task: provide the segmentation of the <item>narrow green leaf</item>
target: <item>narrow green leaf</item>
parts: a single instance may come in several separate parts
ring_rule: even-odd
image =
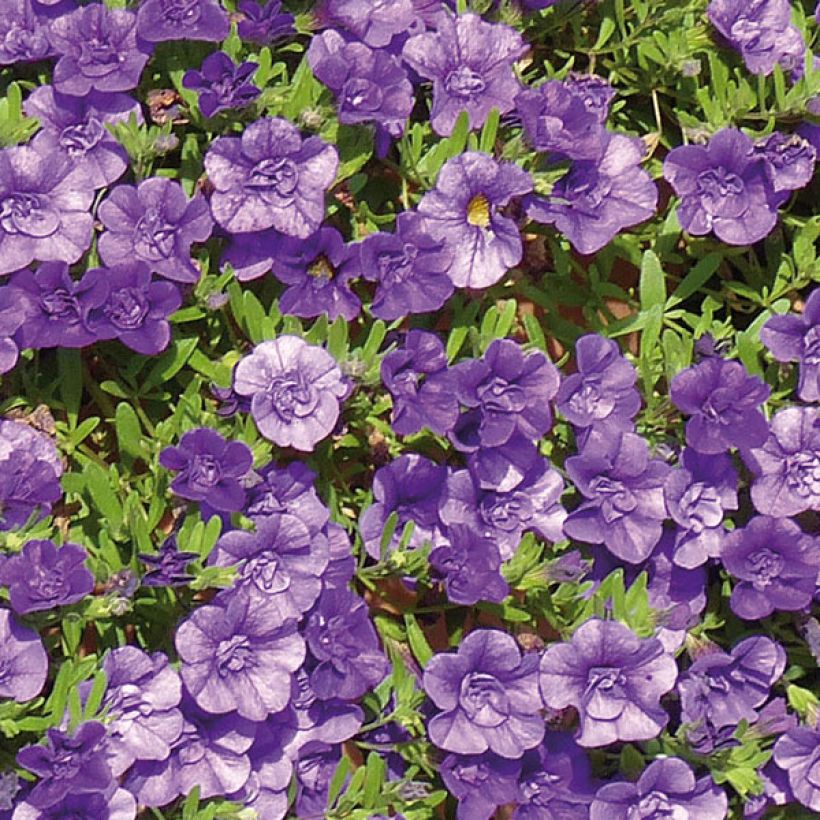
[[[138,458],[144,454],[141,442],[142,433],[140,423],[136,413],[131,405],[125,402],[121,402],[116,406],[115,425],[120,453],[126,454],[132,458]]]
[[[641,265],[640,282],[640,301],[642,310],[648,311],[657,306],[663,306],[666,301],[666,292],[665,275],[658,256],[651,250],[647,250],[644,254]]]
[[[404,617],[408,641],[412,652],[421,667],[425,667],[434,654],[424,634],[415,617],[412,613],[405,613]]]

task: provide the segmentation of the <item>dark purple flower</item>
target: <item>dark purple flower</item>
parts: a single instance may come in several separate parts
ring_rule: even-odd
[[[502,561],[508,560],[514,555],[524,532],[533,531],[542,539],[553,542],[562,541],[564,537],[562,527],[567,513],[559,502],[565,486],[563,480],[545,458],[539,458],[518,486],[506,492],[483,489],[468,470],[455,471],[448,477],[444,493],[439,503],[439,515],[445,525],[467,524],[497,544]]]
[[[236,109],[248,106],[262,93],[250,80],[258,67],[257,63],[246,61],[238,65],[223,51],[217,51],[207,56],[203,61],[199,70],[189,70],[184,74],[182,83],[185,88],[198,92],[200,112],[206,117],[212,117],[220,111]]]
[[[211,145],[204,159],[205,169],[215,188],[211,201],[212,214],[218,223],[230,233],[244,233],[274,228],[290,236],[306,238],[318,229],[325,212],[324,195],[335,179],[339,161],[336,149],[315,136],[303,140],[296,126],[281,118],[263,118],[246,127],[241,137],[218,137]]]
[[[41,692],[45,684],[48,670],[48,657],[38,634],[34,631],[20,624],[8,609],[0,608],[0,698],[4,699],[9,698],[21,703],[31,700]],[[0,574],[4,568],[5,563],[0,563]]]
[[[376,233],[366,237],[361,246],[363,276],[379,284],[371,306],[373,316],[389,321],[414,313],[427,313],[439,310],[453,293],[453,284],[448,274],[455,254],[442,238],[435,239],[429,234],[426,220],[416,212],[406,210],[397,216],[395,233]]]
[[[820,402],[820,287],[812,292],[805,303],[802,315],[787,314],[774,316],[768,320],[761,330],[760,337],[775,359],[781,362],[790,362],[795,361],[799,363],[799,372],[798,395],[804,402]]]
[[[0,65],[14,65],[18,63],[40,61],[53,55],[53,48],[48,38],[48,32],[50,21],[31,0],[3,0],[0,4]]]
[[[758,377],[750,375],[741,362],[712,356],[678,373],[672,380],[670,387],[670,399],[683,413],[692,417],[686,424],[686,442],[692,449],[705,454],[719,454],[733,447],[744,448],[760,447],[766,440],[768,433],[768,423],[758,407],[769,398],[770,388]]]
[[[330,552],[330,560],[327,568],[323,576],[323,583],[324,589],[346,587],[352,580],[356,570],[357,562],[352,550],[352,542],[347,532],[341,525],[334,522],[328,522],[323,531],[328,540]]]
[[[753,141],[737,129],[725,128],[713,135],[707,146],[695,145],[679,146],[670,151],[664,161],[664,176],[680,198],[677,214],[681,226],[692,235],[701,236],[713,231],[720,240],[732,245],[746,245],[755,243],[769,234],[776,224],[778,200],[767,172],[768,164],[754,149]]]
[[[387,555],[398,547],[405,525],[413,521],[413,530],[407,545],[411,549],[421,547],[426,541],[436,545],[443,541],[442,527],[438,514],[438,506],[447,478],[447,468],[415,453],[406,453],[377,470],[373,480],[374,502],[359,517],[359,529],[366,550],[374,559],[379,559],[386,522],[392,513],[397,513],[397,524],[391,539],[384,550]]]
[[[203,242],[211,236],[213,223],[207,201],[198,193],[190,200],[178,182],[166,178],[154,177],[141,182],[138,186],[121,185],[114,188],[100,206],[97,214],[106,229],[99,238],[98,247],[102,260],[107,266],[139,260],[145,263],[152,272],[175,281],[191,283],[198,281],[200,272],[192,263],[190,255],[191,245],[195,242]]]
[[[509,269],[521,261],[523,250],[519,228],[513,220],[502,215],[499,211],[515,197],[529,193],[532,189],[532,180],[528,172],[511,163],[499,163],[490,156],[475,152],[467,152],[449,159],[440,171],[435,188],[425,194],[418,206],[418,211],[424,218],[427,230],[433,238],[443,241],[445,251],[454,254],[449,274],[454,285],[460,287],[485,288],[499,281]]]
[[[152,43],[171,40],[193,40],[220,41],[226,38],[231,31],[228,16],[217,0],[145,0],[140,4],[137,20],[137,32],[142,39]]]
[[[325,590],[307,620],[303,632],[311,654],[319,662],[310,675],[310,684],[317,697],[324,699],[339,698],[345,700],[356,699],[379,684],[388,675],[389,667],[387,659],[379,647],[377,634],[369,617],[368,608],[364,600],[345,588]]]
[[[787,772],[789,784],[797,800],[803,805],[816,812],[820,812],[820,729],[800,725],[784,735],[775,743],[773,755],[774,761],[779,767]]]
[[[128,790],[111,786],[103,792],[79,794],[69,794],[57,803],[44,810],[37,807],[27,798],[18,803],[13,816],[15,820],[64,820],[69,817],[73,820],[133,820],[136,816],[137,808],[134,796]]]
[[[509,112],[515,106],[515,96],[522,88],[512,69],[513,63],[523,55],[527,47],[519,33],[509,26],[487,22],[475,14],[470,13],[443,17],[436,32],[428,31],[411,37],[404,46],[402,57],[420,76],[433,81],[433,103],[430,117],[433,130],[442,137],[451,134],[460,112],[467,111],[471,129],[481,128],[494,107],[502,114]]]
[[[589,820],[630,820],[635,817],[657,820],[676,816],[698,818],[698,820],[723,820],[727,815],[728,799],[725,791],[714,784],[711,777],[705,776],[697,780],[690,766],[681,758],[670,757],[655,759],[643,772],[637,782],[617,782],[607,783],[599,789],[590,808]]]
[[[268,0],[261,5],[255,0],[239,0],[237,8],[242,17],[238,24],[238,34],[242,40],[263,45],[269,45],[280,39],[294,35],[294,19],[292,15],[281,11],[281,0]]]
[[[316,474],[299,461],[295,461],[281,468],[272,463],[258,471],[259,482],[248,488],[248,500],[243,513],[252,519],[285,515],[290,515],[299,518],[312,535],[322,530],[328,522],[330,513],[318,496],[314,487]]]
[[[17,763],[40,777],[26,801],[38,809],[47,809],[60,801],[67,795],[79,795],[105,791],[113,782],[112,774],[105,760],[104,741],[106,729],[102,723],[91,721],[80,724],[71,734],[52,728],[47,730],[47,745],[28,745],[17,753]]]
[[[56,91],[74,96],[85,96],[93,91],[110,93],[126,91],[138,87],[141,73],[149,58],[150,48],[137,38],[137,17],[133,12],[118,8],[113,10],[100,3],[92,3],[55,19],[49,28],[49,37],[54,49],[60,56],[54,70],[52,83]]]
[[[820,411],[817,407],[806,406],[802,407],[787,407],[777,412],[772,419],[768,438],[757,448],[742,453],[744,459],[756,477],[751,489],[752,500],[758,512],[778,517],[795,515],[807,510],[820,510]]]
[[[551,224],[566,237],[578,252],[584,254],[596,253],[606,245],[622,230],[645,221],[654,215],[658,198],[658,190],[648,173],[640,167],[645,152],[644,145],[640,139],[613,132],[609,137],[600,160],[575,160],[568,173],[556,182],[548,197],[532,196],[526,199],[526,213],[529,218],[540,223]]]
[[[75,544],[68,543],[59,548],[50,540],[31,540],[24,545],[21,552],[10,556],[0,566],[0,584],[8,588],[12,609],[19,614],[51,609],[77,602],[91,592],[94,586],[94,577],[85,566],[85,561],[88,556],[84,548]]]
[[[251,412],[261,434],[281,447],[291,447],[306,452],[313,451],[315,444],[328,436],[333,429],[339,416],[339,402],[346,396],[348,389],[336,360],[324,349],[310,344],[295,336],[284,335],[256,346],[252,352],[239,361],[234,370],[234,390],[241,396],[251,398]]]
[[[620,741],[646,740],[657,736],[668,723],[668,715],[659,705],[659,698],[674,687],[678,672],[675,661],[657,638],[641,639],[622,623],[591,618],[576,629],[569,642],[548,646],[541,659],[540,670],[541,692],[548,707],[559,710],[573,705],[580,713],[580,734],[576,741],[583,747],[597,747]]]
[[[279,308],[282,313],[308,318],[325,314],[332,321],[341,316],[349,321],[357,317],[361,309],[360,299],[350,288],[350,281],[361,276],[360,244],[346,243],[339,231],[331,227],[322,227],[307,240],[282,236],[271,260],[271,271],[288,287],[279,299]]]
[[[499,806],[515,801],[518,790],[518,779],[521,768],[521,760],[513,760],[498,756],[490,751],[479,755],[464,755],[448,754],[441,763],[439,773],[447,789],[459,801],[456,817],[460,820],[488,820]]]
[[[376,48],[382,48],[390,43],[395,35],[404,33],[416,19],[412,0],[378,0],[374,3],[369,0],[322,0],[317,12],[320,24],[328,27],[346,29],[367,45]]]
[[[261,277],[272,269],[273,263],[280,253],[280,248],[286,239],[284,235],[271,228],[265,230],[239,234],[230,236],[228,244],[219,261],[223,269],[229,265],[238,281],[243,282]]]
[[[445,435],[453,429],[459,413],[459,407],[451,373],[447,368],[447,359],[443,343],[435,334],[412,328],[405,337],[403,346],[389,353],[381,361],[381,378],[393,401],[391,424],[397,435],[411,435],[426,427],[441,435]]]
[[[57,92],[53,87],[46,85],[35,88],[23,105],[27,115],[38,119],[43,129],[35,137],[42,155],[63,155],[71,162],[79,185],[83,187],[103,188],[117,180],[127,169],[129,162],[128,154],[105,127],[106,123],[124,122],[134,113],[139,122],[142,118],[138,102],[124,94],[104,94],[92,93],[82,99]]]
[[[647,442],[635,433],[600,434],[593,431],[580,455],[567,459],[565,466],[572,481],[587,500],[569,514],[564,524],[564,532],[568,537],[595,544],[604,543],[613,554],[628,562],[639,563],[647,558],[660,538],[663,522],[667,515],[663,486],[670,469],[663,461],[650,458]]]
[[[733,647],[730,654],[718,649],[706,653],[699,657],[682,676],[678,685],[684,722],[696,724],[700,721],[707,721],[715,727],[735,727],[742,719],[753,724],[757,719],[756,709],[768,699],[771,686],[779,679],[785,670],[786,654],[779,644],[762,635],[757,635],[741,641]]]
[[[509,588],[500,571],[502,561],[498,546],[492,538],[464,524],[455,524],[447,528],[445,543],[432,550],[429,559],[431,568],[443,578],[448,599],[452,602],[464,605],[472,605],[480,601],[502,602],[509,593]]]
[[[736,529],[726,536],[719,555],[726,570],[739,581],[733,588],[730,602],[733,613],[746,620],[757,620],[770,615],[775,611],[794,611],[808,607],[814,598],[820,566],[820,538],[803,533],[798,525],[788,518],[779,519],[766,516],[758,516],[751,519],[745,527]]]
[[[301,519],[293,515],[284,514],[256,518],[256,532],[234,530],[221,535],[209,558],[209,564],[220,566],[241,565],[233,589],[250,598],[253,609],[266,610],[273,621],[281,622],[290,619],[298,619],[313,606],[322,589],[321,579],[329,560],[329,545],[326,537],[319,533],[311,533]]]
[[[810,183],[814,174],[816,156],[816,152],[811,143],[796,133],[788,134],[777,131],[757,141],[754,146],[754,151],[762,157],[766,163],[771,183],[774,191],[781,194],[784,202],[792,191],[802,188]]]
[[[26,145],[0,150],[0,274],[20,270],[35,260],[75,263],[91,243],[93,222],[90,210],[94,197],[93,188],[78,179],[68,158],[53,152],[46,152],[41,141],[37,146]]]
[[[502,757],[516,759],[540,743],[544,735],[544,722],[540,715],[543,704],[538,688],[538,656],[533,654],[522,655],[513,636],[494,629],[476,629],[462,640],[456,653],[439,653],[430,660],[424,672],[423,685],[429,697],[441,711],[430,720],[427,731],[431,740],[439,748],[459,754],[481,754],[489,750]]]
[[[181,675],[186,687],[201,708],[216,714],[235,712],[249,720],[262,721],[268,714],[283,710],[290,701],[291,675],[305,660],[305,645],[296,630],[295,622],[284,623],[270,618],[267,610],[257,610],[248,596],[239,593],[196,609],[177,629],[175,639],[176,648],[182,660]]]
[[[329,745],[316,742],[308,742],[298,750],[295,765],[297,792],[295,807],[295,815],[306,820],[322,820],[327,815],[329,791],[332,779],[341,758],[342,749],[340,744]]]
[[[140,554],[139,559],[151,569],[141,579],[141,586],[168,586],[172,587],[187,585],[194,577],[186,572],[187,566],[192,562],[200,557],[199,553],[180,551],[178,549],[175,535],[170,535],[159,548],[159,554]]]

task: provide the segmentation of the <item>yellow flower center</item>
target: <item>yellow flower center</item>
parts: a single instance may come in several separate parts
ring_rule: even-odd
[[[308,267],[308,271],[309,275],[315,278],[323,278],[329,281],[335,276],[335,270],[331,264],[325,256],[320,256],[313,264]]]
[[[470,201],[467,207],[467,220],[469,224],[483,228],[487,228],[490,224],[491,215],[490,214],[490,206],[487,197],[483,194],[476,194]]]

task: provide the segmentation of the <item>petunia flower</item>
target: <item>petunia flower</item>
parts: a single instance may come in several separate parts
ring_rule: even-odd
[[[48,657],[38,634],[33,630],[19,623],[8,609],[0,607],[0,667],[3,671],[0,681],[0,698],[13,700],[22,703],[29,701],[39,695],[45,685],[48,671]],[[4,567],[0,562],[0,571]]]
[[[415,11],[412,0],[339,0],[322,0],[317,9],[318,24],[329,27],[345,29],[371,48],[382,48],[390,44],[393,37],[406,31],[415,20]]]
[[[773,756],[775,764],[788,774],[788,780],[795,797],[801,804],[815,812],[820,812],[820,782],[817,777],[817,771],[820,766],[820,729],[800,725],[779,738],[774,747]]]
[[[258,67],[257,63],[245,61],[238,65],[223,51],[217,51],[204,58],[199,70],[187,70],[183,76],[182,83],[185,88],[198,92],[200,112],[206,117],[212,117],[222,111],[241,108],[250,105],[261,93],[258,87],[250,80]]]
[[[193,40],[220,41],[226,38],[230,32],[230,25],[227,13],[217,0],[144,0],[139,7],[137,21],[137,32],[142,39],[152,43],[173,40]]]
[[[513,760],[498,756],[490,751],[479,755],[468,755],[448,754],[440,764],[439,773],[447,789],[458,801],[456,820],[490,820],[498,807],[515,801],[517,797],[518,778],[521,770],[521,760]]]
[[[53,55],[54,49],[48,36],[51,19],[31,0],[1,0],[0,5],[0,65],[14,65],[19,63],[40,61]]]
[[[270,45],[276,41],[294,34],[294,19],[292,15],[282,12],[280,0],[267,0],[261,5],[255,0],[238,0],[237,9],[242,17],[238,24],[238,34],[242,40],[263,45]]]

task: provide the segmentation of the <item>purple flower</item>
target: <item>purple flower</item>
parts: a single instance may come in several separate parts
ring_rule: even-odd
[[[412,0],[379,0],[375,3],[365,0],[323,0],[318,9],[320,24],[330,27],[340,27],[346,29],[366,44],[374,48],[381,48],[389,44],[395,35],[405,32],[415,20],[415,12]]]
[[[181,437],[178,447],[165,447],[160,454],[160,464],[167,469],[178,473],[171,485],[172,491],[180,497],[206,504],[222,512],[238,511],[244,506],[246,497],[241,481],[252,467],[253,456],[248,446],[240,441],[226,441],[220,433],[208,428],[198,428],[187,432]]]
[[[280,39],[294,34],[294,19],[292,15],[281,12],[281,0],[267,0],[261,7],[256,0],[240,0],[237,6],[238,12],[243,16],[238,25],[238,34],[242,40],[264,45],[269,45]]]
[[[498,756],[489,751],[479,755],[464,755],[448,754],[441,763],[439,773],[447,789],[458,801],[457,820],[488,820],[499,806],[516,801],[521,762]]]
[[[779,679],[785,670],[786,654],[781,646],[767,637],[759,635],[740,641],[733,647],[730,654],[718,649],[700,656],[682,676],[678,686],[681,699],[683,721],[689,723],[706,721],[715,727],[735,727],[742,719],[752,724],[757,720],[756,708],[768,699],[771,686]]]
[[[590,820],[629,820],[635,816],[654,820],[679,815],[683,817],[696,817],[700,820],[722,820],[727,816],[728,800],[725,791],[714,784],[710,776],[705,776],[697,780],[690,766],[680,758],[671,757],[656,759],[645,769],[636,783],[626,782],[607,783],[599,789],[590,808]]]
[[[104,743],[108,763],[114,776],[122,775],[136,760],[165,760],[170,756],[172,744],[180,737],[184,721],[178,707],[181,697],[181,684],[179,676],[169,665],[167,657],[160,652],[150,656],[135,646],[122,646],[114,649],[104,657],[102,667],[107,679],[107,686],[102,703],[108,714],[107,733]],[[91,687],[87,683],[82,694],[87,697]]]
[[[430,720],[427,731],[431,740],[439,748],[459,754],[481,754],[489,750],[502,757],[516,759],[540,743],[544,735],[544,722],[540,715],[543,704],[538,689],[538,657],[533,654],[522,655],[513,637],[498,630],[477,628],[462,640],[456,653],[439,653],[430,660],[424,672],[423,685],[429,697],[441,711]]]
[[[820,510],[820,410],[816,407],[787,407],[777,412],[772,419],[768,438],[759,448],[743,452],[743,458],[756,476],[751,489],[752,500],[758,512],[778,517],[795,515],[807,510]]]
[[[329,745],[316,742],[310,742],[298,749],[295,767],[297,794],[295,806],[295,815],[306,820],[319,820],[327,815],[330,785],[341,758],[342,749],[340,744]]]
[[[133,113],[139,121],[142,117],[138,103],[126,94],[104,94],[92,93],[82,99],[57,92],[53,87],[46,85],[34,89],[24,103],[24,109],[27,115],[38,119],[43,129],[35,138],[39,149],[44,156],[62,154],[72,165],[79,185],[97,189],[105,187],[117,180],[127,169],[129,161],[126,151],[113,137],[105,127],[106,123],[124,122]]]
[[[572,83],[548,80],[536,88],[523,90],[515,97],[515,104],[522,121],[524,132],[532,145],[537,151],[551,154],[553,159],[597,160],[601,157],[609,137],[596,109],[587,104],[583,96],[572,87]]]
[[[441,435],[445,435],[453,429],[459,413],[459,405],[455,392],[451,373],[447,368],[447,359],[443,343],[435,334],[412,328],[405,337],[403,347],[388,353],[381,361],[381,378],[393,401],[391,424],[395,433],[399,435],[411,435],[426,427]]]
[[[36,309],[30,296],[27,292],[5,285],[0,288],[0,374],[8,372],[13,369],[18,360],[20,352],[15,334],[28,320],[30,316],[36,314]]]
[[[442,238],[435,239],[429,234],[426,220],[416,212],[406,211],[398,214],[395,234],[379,232],[366,237],[361,246],[362,270],[365,277],[379,284],[370,309],[373,315],[390,322],[409,314],[434,312],[440,309],[453,293],[453,284],[448,273],[455,254]]]
[[[677,215],[682,227],[692,235],[701,236],[713,231],[720,240],[732,245],[753,244],[768,235],[776,224],[778,200],[769,178],[768,164],[754,149],[753,141],[737,129],[727,127],[713,135],[707,146],[693,145],[680,146],[671,150],[664,161],[664,176],[680,198]]]
[[[513,197],[525,194],[532,190],[532,179],[526,171],[509,162],[499,163],[489,156],[475,152],[467,152],[449,159],[440,171],[435,188],[425,194],[418,206],[418,212],[424,217],[429,235],[443,242],[445,252],[454,254],[449,276],[457,287],[484,288],[496,283],[512,267],[519,263],[523,253],[520,232],[514,221],[499,212]]]
[[[240,108],[250,105],[259,95],[261,90],[250,81],[258,66],[257,63],[246,61],[237,66],[227,54],[220,50],[207,56],[203,61],[199,70],[189,70],[184,74],[182,82],[183,86],[199,93],[199,108],[204,117],[212,117],[220,111]]]
[[[446,535],[447,541],[433,550],[429,556],[430,567],[443,577],[448,599],[452,602],[464,605],[472,605],[480,601],[502,602],[509,593],[509,588],[500,571],[501,559],[498,546],[492,538],[464,524],[455,524],[447,528]]]
[[[0,65],[14,65],[18,63],[40,61],[53,55],[53,48],[48,38],[48,33],[50,22],[30,0],[3,0],[0,7]]]
[[[27,542],[20,553],[12,555],[0,565],[0,584],[8,587],[11,606],[16,613],[21,614],[50,609],[75,603],[93,591],[94,577],[85,566],[85,561],[88,556],[84,548],[75,544],[68,543],[59,548],[50,540],[33,540]]]
[[[41,693],[46,681],[48,669],[48,657],[38,634],[34,631],[20,624],[8,609],[0,608],[0,698],[4,699],[9,698],[21,703],[31,700]],[[0,563],[0,573],[5,564]]]
[[[26,801],[38,809],[47,809],[62,800],[67,795],[80,795],[104,791],[113,784],[112,774],[105,760],[103,741],[106,733],[105,727],[102,723],[91,721],[80,724],[71,734],[53,728],[47,730],[47,745],[28,745],[17,753],[17,763],[40,777]]]
[[[255,533],[233,530],[221,536],[209,558],[209,564],[220,566],[241,565],[233,588],[249,598],[254,609],[266,609],[272,621],[280,622],[290,619],[298,619],[313,606],[322,589],[321,579],[329,560],[329,545],[326,537],[318,533],[311,533],[301,519],[292,514],[257,517]]]
[[[663,522],[667,515],[663,487],[670,467],[658,459],[650,459],[647,442],[635,433],[600,434],[593,431],[580,455],[568,458],[565,465],[571,480],[587,500],[569,514],[564,524],[564,532],[568,537],[595,544],[604,543],[613,554],[625,561],[639,563],[647,558],[660,538]]]
[[[402,57],[420,76],[433,81],[433,104],[430,116],[433,130],[441,136],[451,135],[460,112],[467,111],[471,129],[481,128],[494,107],[503,115],[513,109],[515,98],[521,87],[512,69],[513,63],[523,55],[527,47],[520,34],[509,26],[486,22],[477,15],[471,13],[442,18],[437,31],[418,34],[410,38],[404,46]]]
[[[304,625],[304,636],[312,656],[319,662],[311,673],[310,684],[317,697],[324,699],[339,698],[345,700],[354,700],[379,684],[388,675],[389,667],[387,659],[379,647],[377,634],[369,617],[368,607],[364,601],[347,588],[325,590]]]
[[[594,74],[575,72],[570,72],[564,82],[567,89],[572,93],[582,99],[587,110],[594,112],[601,123],[605,123],[609,115],[609,109],[616,92],[610,83],[598,75]]]
[[[137,22],[137,31],[142,39],[152,43],[173,40],[193,40],[220,41],[226,38],[231,31],[228,16],[217,0],[145,0],[139,7]]]
[[[357,317],[361,309],[360,298],[350,289],[350,281],[361,276],[360,244],[346,243],[339,231],[331,227],[322,227],[307,240],[282,236],[271,259],[271,269],[275,276],[288,286],[279,299],[281,313],[310,318],[325,314],[332,321],[341,316],[349,321]]]
[[[93,222],[90,210],[94,196],[93,188],[79,181],[69,160],[55,153],[45,151],[42,141],[37,146],[25,145],[0,151],[0,274],[20,270],[35,260],[75,263],[91,243]]]
[[[525,204],[527,216],[536,222],[554,225],[570,242],[579,253],[592,254],[603,248],[619,231],[645,221],[654,215],[658,198],[658,190],[648,173],[639,167],[644,155],[644,145],[640,139],[613,132],[609,137],[600,160],[575,160],[568,173],[556,182],[550,194],[546,198],[537,196],[528,197]]]
[[[179,551],[177,545],[176,536],[171,535],[161,545],[158,555],[139,553],[139,559],[151,569],[141,578],[141,585],[149,587],[162,586],[176,587],[186,585],[195,577],[187,573],[186,569],[189,564],[200,557],[199,553]]]
[[[766,516],[758,516],[751,519],[745,527],[736,529],[726,536],[720,555],[725,569],[740,582],[733,587],[730,603],[733,613],[746,620],[757,620],[770,615],[775,611],[794,611],[809,607],[815,594],[820,563],[820,539],[803,533],[798,525],[788,518],[779,519]]]
[[[407,546],[412,549],[420,547],[427,541],[435,545],[443,541],[442,528],[438,513],[438,506],[447,478],[447,469],[416,453],[407,453],[400,456],[378,470],[373,479],[374,502],[359,517],[359,530],[366,550],[371,557],[379,559],[386,522],[394,511],[397,515],[397,524],[391,539],[385,549],[386,555],[398,548],[405,525],[412,520],[414,527]]]
[[[646,740],[657,736],[667,724],[669,715],[659,706],[659,698],[674,686],[678,672],[674,659],[656,638],[641,639],[622,623],[592,618],[578,627],[569,642],[548,646],[542,657],[540,667],[540,686],[546,705],[556,710],[574,706],[579,712],[581,733],[577,740],[578,744],[585,747],[603,746],[618,741]]]
[[[136,816],[137,807],[134,796],[122,788],[110,787],[103,792],[80,794],[69,794],[57,803],[44,810],[34,806],[28,798],[18,803],[13,816],[15,820],[62,820],[69,817],[73,820],[133,820]]]
[[[203,242],[211,236],[213,223],[207,201],[198,193],[188,200],[179,182],[155,176],[142,182],[137,186],[116,186],[99,207],[98,216],[106,229],[99,238],[98,246],[101,258],[107,266],[139,260],[145,263],[152,272],[175,281],[193,283],[198,280],[200,272],[192,263],[190,256],[191,245],[195,242]]]
[[[263,118],[246,127],[241,137],[218,137],[211,145],[204,159],[205,169],[216,190],[211,199],[211,210],[216,221],[230,233],[243,233],[263,230],[272,227],[290,236],[306,238],[318,229],[325,212],[324,194],[334,181],[338,166],[337,149],[314,136],[303,140],[296,126],[281,118]]]
[[[149,58],[150,48],[137,39],[137,18],[134,13],[123,9],[109,9],[101,3],[93,3],[54,19],[49,30],[49,38],[55,50],[60,56],[53,73],[53,87],[61,93],[82,97],[93,91],[110,93],[126,91],[138,87],[141,73]]]
[[[258,278],[271,270],[275,259],[277,259],[285,237],[273,228],[260,231],[231,235],[219,263],[223,269],[229,264],[238,282],[243,282]],[[298,258],[298,252],[301,248],[297,246],[293,248]]]
[[[201,708],[216,714],[235,712],[249,720],[262,721],[268,714],[283,710],[290,701],[291,674],[305,661],[305,647],[293,621],[285,623],[268,617],[268,611],[255,609],[249,596],[234,594],[226,601],[218,601],[196,609],[176,630],[175,645],[182,660],[181,675],[186,687]]]
[[[328,522],[330,513],[318,496],[314,487],[316,474],[299,461],[295,461],[282,468],[278,467],[272,463],[258,471],[259,481],[248,489],[248,501],[245,507],[244,514],[252,519],[273,517],[285,515],[294,516],[302,521],[312,535],[321,531]]]
[[[399,59],[385,51],[372,49],[363,43],[347,41],[338,31],[329,30],[312,38],[306,57],[314,75],[332,91],[337,101],[339,123],[345,124],[376,123],[380,131],[394,138],[400,137],[415,103],[412,86]]]
[[[812,144],[798,134],[787,134],[777,131],[757,141],[754,146],[754,151],[762,157],[766,163],[771,183],[774,191],[781,194],[784,202],[792,191],[802,188],[810,183],[814,174],[816,152]]]
[[[542,539],[553,542],[562,541],[564,537],[562,526],[567,514],[559,502],[565,486],[563,480],[545,458],[539,458],[518,486],[506,492],[483,489],[468,470],[455,471],[448,477],[445,490],[439,504],[439,514],[442,521],[449,528],[457,524],[467,524],[497,544],[502,561],[509,560],[515,553],[523,534],[528,531],[534,532]]]
[[[817,773],[820,768],[820,729],[801,726],[793,729],[778,739],[774,747],[773,757],[776,764],[788,773],[789,784],[797,800],[803,805],[816,812],[820,812],[820,778]]]
[[[131,349],[144,355],[155,355],[166,349],[171,339],[171,329],[167,318],[181,306],[181,295],[175,283],[153,280],[149,266],[141,261],[133,261],[111,266],[105,269],[92,269],[84,275],[93,282],[101,279],[108,289],[103,303],[90,306],[86,319],[86,325],[97,339],[116,339]]]
[[[820,402],[820,287],[812,292],[805,303],[802,315],[787,314],[772,316],[761,329],[760,338],[777,361],[784,362],[795,361],[799,363],[799,372],[798,395],[804,402]]]
[[[559,411],[577,428],[600,427],[604,424],[627,432],[632,426],[632,418],[640,408],[641,402],[640,395],[634,386],[638,376],[634,366],[622,355],[616,341],[593,334],[587,334],[576,340],[575,351],[578,372],[565,377],[562,381],[555,400]]]
[[[339,416],[339,403],[346,395],[348,390],[339,367],[334,358],[323,348],[311,345],[298,337],[286,335],[258,345],[235,366],[233,388],[240,396],[251,398],[251,413],[262,435],[282,447],[291,447],[306,452],[313,451],[315,444],[328,436],[333,429]]]
[[[741,362],[711,357],[678,373],[670,384],[670,399],[683,413],[692,416],[686,426],[686,442],[692,449],[705,454],[719,454],[733,447],[744,448],[760,447],[766,440],[768,433],[768,424],[763,414],[757,407],[769,398],[770,389],[760,378],[750,375]]]

